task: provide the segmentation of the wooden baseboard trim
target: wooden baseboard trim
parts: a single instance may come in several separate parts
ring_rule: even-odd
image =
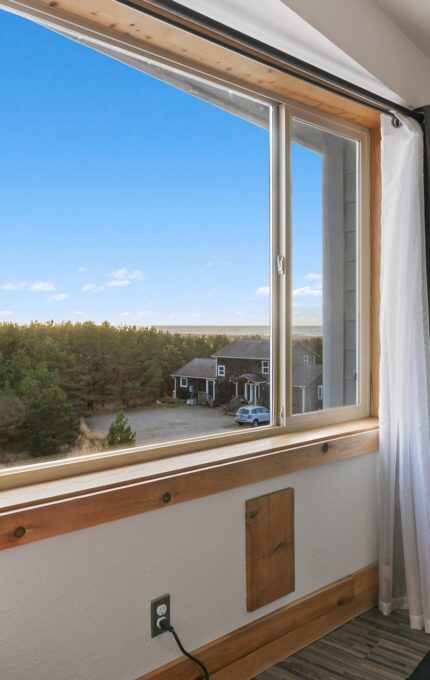
[[[378,564],[372,564],[334,583],[277,610],[218,639],[194,651],[195,655],[205,663],[213,680],[248,680],[257,674],[277,663],[376,605],[378,598]],[[194,664],[186,658],[182,657],[137,679],[139,680],[201,680],[201,674]]]

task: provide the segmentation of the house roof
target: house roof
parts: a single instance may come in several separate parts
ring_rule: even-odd
[[[303,342],[294,338],[293,339],[293,352],[295,347],[301,346],[306,352],[312,354],[316,357],[320,358],[320,354],[318,354],[318,353]]]
[[[172,376],[207,379],[216,377],[216,359],[210,358],[195,358],[180,368],[174,373],[171,374]]]
[[[293,367],[292,381],[293,387],[299,387],[301,388],[306,387],[314,381],[318,377],[322,374],[322,366],[318,364],[310,364],[306,365],[302,364]]]
[[[233,382],[237,382],[242,379],[257,384],[263,383],[267,382],[267,376],[263,376],[253,373],[245,373],[235,378],[234,378]]]
[[[245,358],[249,359],[266,360],[270,360],[270,340],[237,340],[230,343],[213,354],[213,357],[222,358],[235,358],[240,359]]]

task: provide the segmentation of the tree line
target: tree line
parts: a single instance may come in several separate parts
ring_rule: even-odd
[[[34,322],[28,325],[0,323],[0,449],[27,451],[33,456],[57,453],[77,440],[80,429],[79,418],[108,410],[119,410],[151,403],[172,392],[170,374],[195,357],[208,357],[229,342],[225,335],[202,336],[173,334],[155,329],[135,326],[114,326],[107,322],[97,324],[93,322],[75,323]]]

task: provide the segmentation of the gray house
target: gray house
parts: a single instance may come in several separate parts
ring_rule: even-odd
[[[292,413],[297,414],[319,410],[322,408],[322,401],[323,397],[322,388],[322,366],[318,364],[299,365],[293,366],[292,377]]]
[[[173,397],[181,399],[196,398],[200,404],[226,404],[235,398],[247,403],[270,406],[270,340],[235,340],[216,352],[211,358],[196,358],[184,365],[171,375],[174,382]],[[322,374],[321,357],[302,341],[295,340],[293,344],[292,379],[292,387],[293,413],[298,413],[322,409]]]
[[[224,397],[241,397],[248,403],[270,405],[270,340],[235,340],[214,354],[217,361],[217,377],[220,385],[223,381]]]
[[[322,408],[323,400],[321,355],[312,350],[303,340],[293,339],[292,358],[292,413],[297,414],[319,410]]]
[[[174,382],[173,393],[173,398],[183,399],[187,399],[194,396],[198,397],[198,393],[205,393],[208,399],[215,402],[216,396],[216,359],[212,358],[195,358],[177,370],[176,373],[171,375]]]

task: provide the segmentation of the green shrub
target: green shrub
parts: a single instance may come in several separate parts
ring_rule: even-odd
[[[128,419],[123,412],[119,412],[110,426],[107,435],[107,441],[110,446],[125,444],[135,444],[136,433],[132,431],[131,427],[128,423]]]

